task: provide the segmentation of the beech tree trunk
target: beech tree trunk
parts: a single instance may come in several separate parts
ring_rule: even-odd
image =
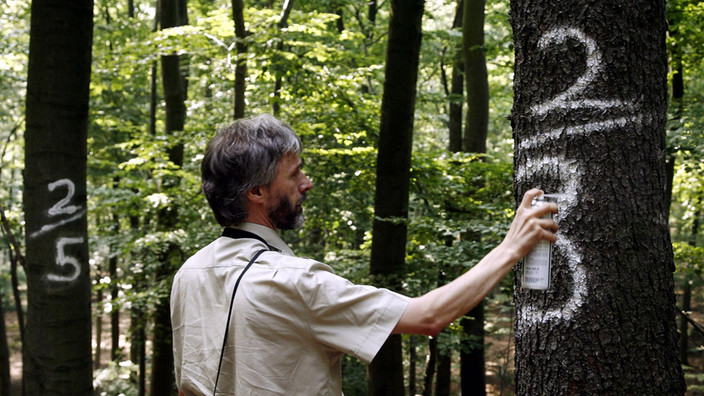
[[[155,396],[172,394],[175,388],[175,379],[173,367],[172,332],[168,297],[163,297],[156,303],[154,315],[152,366],[150,386],[150,395]],[[165,104],[165,134],[170,135],[183,131],[186,113],[186,84],[180,69],[180,60],[178,55],[161,56],[162,80]],[[170,279],[178,265],[182,264],[182,256],[179,246],[170,243],[161,257],[159,265],[155,272],[156,281],[170,290]],[[187,20],[184,0],[161,0],[161,28],[165,29],[185,24]],[[160,210],[158,214],[158,230],[163,231],[173,231],[178,225],[178,208],[171,204],[170,207]],[[177,167],[183,166],[183,142],[178,142],[167,148],[169,160]],[[175,189],[179,182],[177,178],[172,177],[162,180],[162,190]]]
[[[27,306],[26,341],[24,346],[23,367],[26,394],[40,396],[63,395],[92,395],[91,316],[91,281],[89,264],[86,206],[86,158],[93,19],[93,2],[89,0],[33,0],[31,7],[31,30],[26,101],[26,111],[24,203],[26,224]]]
[[[423,0],[392,0],[389,26],[384,88],[382,100],[375,200],[375,214],[370,265],[370,274],[383,277],[388,280],[383,286],[398,289],[405,262],[405,258],[411,157],[416,89],[422,31]],[[371,396],[383,395],[387,396],[404,395],[401,335],[391,335],[369,367],[369,392]]]
[[[516,324],[516,395],[683,395],[686,390],[679,358],[673,279],[674,265],[668,226],[665,161],[665,131],[667,96],[664,1],[607,2],[590,0],[579,2],[548,1],[537,3],[514,1],[511,5],[515,47],[514,107],[512,113],[515,141],[515,179],[517,203],[528,189],[539,186],[547,193],[559,194],[558,239],[553,248],[551,286],[545,291],[521,289],[522,266],[518,265],[515,278]]]

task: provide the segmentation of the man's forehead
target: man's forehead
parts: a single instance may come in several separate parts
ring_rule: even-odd
[[[303,162],[299,155],[295,152],[284,154],[279,161],[278,166],[289,167],[296,167],[302,166]]]

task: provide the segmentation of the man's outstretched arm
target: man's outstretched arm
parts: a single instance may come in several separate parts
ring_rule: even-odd
[[[450,283],[411,300],[406,310],[394,329],[393,333],[436,335],[450,323],[468,312],[484,298],[514,266],[516,262],[530,252],[537,243],[544,239],[555,243],[558,226],[553,220],[540,218],[548,212],[557,213],[557,205],[553,203],[542,205],[536,208],[531,207],[532,200],[543,192],[537,189],[532,189],[525,194],[509,230],[503,242],[494,249],[469,271]]]

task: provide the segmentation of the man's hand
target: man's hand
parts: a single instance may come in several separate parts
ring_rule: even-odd
[[[540,219],[543,215],[549,212],[558,213],[557,204],[547,203],[536,208],[531,207],[532,200],[543,192],[538,189],[532,189],[525,194],[508,233],[503,242],[469,271],[452,282],[411,300],[408,306],[392,333],[437,335],[444,327],[457,318],[465,314],[485,297],[513,267],[517,261],[529,253],[535,245],[543,239],[555,242],[558,225],[551,219]]]
[[[525,193],[521,203],[516,212],[514,219],[501,247],[511,253],[517,261],[529,253],[543,238],[553,243],[556,243],[556,233],[558,229],[557,223],[551,219],[542,219],[541,217],[549,212],[558,213],[558,206],[554,203],[544,202],[543,204],[535,208],[531,206],[533,199],[544,193],[538,189],[532,189]]]

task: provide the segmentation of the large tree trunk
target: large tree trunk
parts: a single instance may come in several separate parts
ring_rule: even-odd
[[[485,0],[465,0],[463,15],[463,47],[465,70],[465,76],[467,83],[467,112],[465,128],[464,147],[465,152],[486,153],[486,142],[489,113],[489,92],[486,63],[484,51],[484,20]]]
[[[150,386],[150,395],[155,396],[171,394],[175,388],[175,380],[173,366],[172,332],[168,297],[163,297],[156,303],[154,316],[152,366]],[[169,135],[179,131],[183,131],[186,113],[185,101],[186,97],[185,81],[180,69],[180,57],[176,55],[161,56],[162,79],[165,104],[165,133]],[[155,278],[161,287],[170,287],[169,278],[180,263],[182,254],[179,247],[174,244],[170,244],[160,258],[160,262],[155,272]],[[161,28],[165,29],[182,25],[187,22],[185,2],[181,0],[161,0]],[[160,210],[158,214],[158,229],[165,232],[175,230],[178,225],[178,209],[172,205],[170,207]],[[177,167],[183,166],[184,143],[179,142],[168,148],[168,158]],[[174,176],[163,180],[162,189],[175,189],[179,182]]]
[[[410,170],[416,89],[422,31],[423,0],[392,0],[386,63],[384,89],[382,103],[375,197],[375,215],[370,266],[370,273],[393,279],[385,286],[398,288],[400,276],[405,262]],[[370,396],[383,395],[404,395],[401,336],[392,335],[369,366],[369,392]]]
[[[23,359],[23,371],[27,395],[92,395],[91,336],[91,283],[89,263],[86,209],[86,158],[93,16],[93,2],[89,0],[36,0],[32,2],[31,30],[26,104],[25,165],[25,183],[24,198],[26,229],[27,291],[28,299],[25,349]]]
[[[552,254],[551,287],[546,291],[522,290],[520,265],[515,277],[516,323],[516,395],[683,395],[686,390],[679,359],[672,272],[674,267],[668,227],[665,188],[665,111],[667,106],[664,1],[635,1],[627,4],[592,0],[581,2],[550,1],[539,3],[512,2],[511,8],[516,54],[512,121],[514,126],[516,200],[532,187],[559,194],[558,239]]]

